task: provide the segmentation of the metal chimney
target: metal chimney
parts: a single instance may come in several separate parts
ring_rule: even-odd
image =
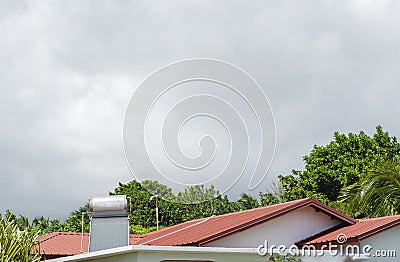
[[[125,195],[113,195],[115,196],[99,197],[93,197],[89,200],[90,212],[90,229],[89,248],[89,252],[124,246],[129,245],[129,223],[127,199]]]

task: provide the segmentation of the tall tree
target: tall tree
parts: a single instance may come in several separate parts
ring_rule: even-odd
[[[327,146],[321,146],[315,145],[310,154],[304,157],[305,166],[304,170],[293,170],[291,174],[286,176],[279,176],[280,184],[282,191],[279,197],[282,201],[286,201],[308,197],[313,197],[326,203],[334,205],[342,189],[351,185],[359,181],[368,169],[375,166],[388,159],[392,159],[400,155],[400,145],[395,137],[390,137],[388,133],[383,131],[382,127],[378,126],[374,135],[371,137],[367,135],[362,131],[358,134],[343,134],[335,133],[332,141]]]

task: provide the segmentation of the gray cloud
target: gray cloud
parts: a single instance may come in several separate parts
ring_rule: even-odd
[[[124,159],[122,147],[122,123],[125,109],[130,96],[142,79],[161,66],[182,59],[196,57],[209,57],[225,60],[241,67],[253,76],[265,90],[274,111],[277,124],[277,145],[276,156],[267,180],[259,189],[269,187],[269,181],[278,174],[302,167],[302,156],[308,153],[314,144],[323,144],[329,141],[334,131],[353,132],[364,130],[371,134],[379,123],[393,135],[399,136],[398,103],[400,78],[398,72],[400,58],[399,3],[394,1],[255,1],[251,2],[213,1],[26,1],[1,1],[0,6],[0,118],[2,122],[0,133],[0,211],[10,208],[18,213],[64,217],[73,209],[85,203],[89,196],[105,193],[115,187],[118,181],[126,182],[132,179]]]

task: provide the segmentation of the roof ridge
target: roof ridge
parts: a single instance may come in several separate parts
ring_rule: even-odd
[[[40,243],[44,242],[56,237],[57,236],[59,236],[61,232],[53,232],[49,233],[41,236],[43,237],[47,237],[42,240],[39,240]]]
[[[66,231],[68,232],[58,232],[64,235],[78,235],[85,234],[83,235],[88,234],[88,235],[91,233],[85,232],[81,233],[83,232],[72,232]]]
[[[400,214],[396,215],[394,215],[381,217],[367,218],[365,218],[357,220],[358,223],[371,221],[372,220],[381,220],[385,219],[392,218],[400,219]]]
[[[236,214],[241,213],[251,212],[256,210],[265,209],[278,206],[281,205],[286,207],[289,206],[296,204],[297,204],[300,202],[306,202],[313,198],[304,198],[302,199],[292,200],[292,201],[280,203],[255,208],[238,211],[230,213],[215,215],[215,217],[219,217],[232,215]]]
[[[177,224],[167,227],[161,229],[156,231],[149,232],[145,234],[138,234],[144,237],[147,237],[155,234],[160,233],[167,230],[180,225],[187,224],[193,224],[193,222],[198,221],[204,221],[202,220],[206,219],[210,217],[203,217],[205,218],[200,218],[198,219],[185,221],[181,223]]]

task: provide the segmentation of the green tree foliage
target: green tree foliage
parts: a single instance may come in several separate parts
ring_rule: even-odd
[[[83,231],[85,232],[89,232],[90,228],[90,219],[87,213],[88,213],[89,209],[89,205],[88,203],[83,206],[73,211],[67,219],[65,223],[65,228],[60,228],[59,232],[60,231],[67,232],[81,232],[82,230],[82,213],[83,215],[83,220],[84,218],[83,225]],[[63,225],[62,222],[59,224]]]
[[[301,262],[301,258],[300,256],[284,255],[274,255],[270,256],[268,261],[273,262]]]
[[[44,216],[34,218],[31,225],[28,227],[35,232],[40,232],[41,234],[45,234],[53,232],[82,232],[82,213],[84,214],[83,219],[84,217],[84,232],[89,232],[90,226],[90,220],[87,212],[89,208],[88,204],[85,205],[74,211],[70,215],[65,221],[61,221],[57,219],[53,219],[42,217]]]
[[[37,217],[33,219],[32,224],[27,227],[36,232],[40,232],[42,234],[46,234],[51,232],[62,231],[61,229],[60,231],[60,224],[61,222],[57,219],[50,220],[49,218],[46,218],[42,216],[41,217]]]
[[[35,217],[30,224],[28,217],[21,215],[17,216],[9,210],[6,211],[4,220],[8,221],[12,221],[21,231],[26,230],[35,234],[45,234],[53,232],[81,232],[82,228],[82,213],[84,213],[84,232],[89,232],[90,224],[89,226],[90,221],[88,216],[86,213],[89,207],[87,203],[85,206],[81,207],[77,210],[73,211],[70,215],[65,221],[61,221],[57,219],[52,219],[41,216],[42,217]],[[0,218],[1,220],[1,213]]]
[[[276,201],[286,201],[308,197],[312,197],[334,206],[342,189],[360,181],[363,177],[367,170],[383,162],[388,159],[392,159],[400,155],[400,145],[395,137],[390,137],[388,133],[383,131],[381,126],[378,126],[374,135],[371,137],[367,135],[362,131],[358,134],[343,134],[335,133],[332,141],[327,146],[321,146],[315,145],[310,154],[304,157],[305,166],[304,170],[293,170],[291,175],[283,176],[279,176],[281,192],[277,197]]]
[[[280,184],[274,183],[273,184],[273,190],[272,192],[262,193],[264,192],[259,192],[260,204],[260,206],[267,206],[276,204],[284,202],[286,202],[282,199],[283,195],[284,197],[283,190]]]
[[[242,194],[242,195],[237,201],[242,210],[246,210],[260,207],[260,205],[257,199],[248,194]]]
[[[130,233],[135,234],[146,234],[157,230],[157,228],[156,227],[152,227],[146,228],[140,225],[130,225]],[[164,228],[165,227],[160,227],[160,229]]]
[[[363,179],[354,184],[347,187],[343,190],[339,199],[339,207],[345,212],[355,217],[359,217],[363,218],[368,217],[373,217],[386,216],[400,214],[400,158],[386,161],[375,167],[370,168],[366,173]]]
[[[0,219],[0,261],[40,261],[41,255],[39,249],[37,245],[38,234],[31,231],[27,228],[21,231],[20,227],[23,226],[16,223],[15,216],[11,220],[5,219]]]
[[[114,191],[109,193],[112,195],[125,195],[129,198],[130,220],[131,225],[139,225],[143,227],[148,227],[155,226],[154,220],[155,216],[155,209],[154,203],[150,202],[151,193],[144,189],[142,185],[135,180],[125,184],[121,183],[120,182],[118,187],[114,189]]]
[[[161,227],[165,227],[170,226],[190,220],[238,211],[246,208],[235,202],[229,201],[228,197],[220,195],[213,187],[207,188],[201,185],[189,187],[184,191],[180,192],[175,195],[170,188],[155,181],[144,181],[140,183],[134,180],[126,184],[120,183],[118,187],[109,193],[112,195],[119,194],[127,195],[130,202],[130,212],[131,232],[147,232],[149,228],[156,229],[156,224],[155,201],[149,201],[153,195],[159,195],[159,221]],[[198,202],[194,204],[184,204],[189,201]],[[144,188],[150,188],[154,194]]]

